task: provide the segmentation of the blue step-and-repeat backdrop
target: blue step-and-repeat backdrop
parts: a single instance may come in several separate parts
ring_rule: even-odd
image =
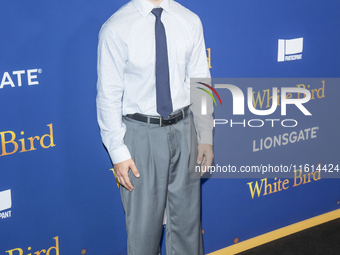
[[[208,57],[212,77],[219,78],[212,81],[223,104],[222,106],[216,96],[214,140],[215,159],[213,166],[202,181],[202,222],[205,251],[208,254],[296,223],[340,210],[339,135],[339,103],[340,49],[339,18],[340,2],[333,0],[224,1],[183,0],[179,2],[199,15],[203,23]],[[111,170],[111,162],[102,144],[96,119],[96,71],[98,34],[102,24],[120,7],[125,4],[126,0],[68,1],[15,0],[0,1],[0,255],[44,254],[53,255],[89,254],[94,255],[126,255],[126,238],[125,219],[118,188]],[[311,99],[300,107],[287,105],[287,115],[281,113],[283,87],[307,89],[310,93]],[[244,115],[233,115],[233,98],[230,90],[220,88],[220,84],[232,84],[244,93]],[[273,103],[273,87],[278,87],[277,110],[269,115],[253,114],[247,103],[248,87],[253,87],[250,96],[253,106],[259,110],[269,110]],[[287,99],[302,99],[304,95],[287,91]],[[301,109],[305,109],[313,115],[307,115]],[[260,174],[252,176],[257,169]]]

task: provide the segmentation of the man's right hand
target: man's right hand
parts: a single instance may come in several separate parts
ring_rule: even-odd
[[[116,176],[120,184],[130,191],[134,190],[133,189],[133,187],[128,176],[128,172],[130,168],[131,170],[136,177],[138,178],[141,176],[140,175],[137,169],[133,160],[133,159],[130,158],[130,159],[124,161],[116,164],[114,164],[114,170],[116,174]]]

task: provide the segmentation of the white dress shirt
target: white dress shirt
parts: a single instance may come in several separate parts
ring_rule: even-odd
[[[151,12],[156,6],[146,0],[132,0],[123,6],[104,23],[99,34],[98,54],[97,111],[99,125],[103,142],[107,149],[114,164],[119,163],[132,157],[123,141],[126,129],[122,119],[122,115],[137,113],[158,116],[156,104],[155,65],[155,17]],[[178,3],[172,0],[163,0],[159,6],[164,9],[161,18],[165,28],[167,40],[171,95],[174,111],[184,107],[190,104],[190,78],[209,78],[210,76],[201,22],[198,16]],[[194,112],[195,125],[198,135],[198,142],[212,144],[212,110],[208,114],[209,121],[201,121],[196,117]]]

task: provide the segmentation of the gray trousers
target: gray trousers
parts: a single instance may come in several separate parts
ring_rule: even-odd
[[[193,173],[197,158],[197,135],[190,115],[178,123],[164,127],[154,124],[150,124],[123,117],[123,121],[127,128],[124,140],[139,171],[140,177],[136,178],[130,170],[129,177],[134,189],[132,193],[123,187],[120,188],[122,201],[126,216],[126,224],[128,240],[128,255],[159,255],[164,212],[165,208],[167,213],[166,236],[166,255],[203,255],[202,234],[200,220],[200,182],[199,173]]]

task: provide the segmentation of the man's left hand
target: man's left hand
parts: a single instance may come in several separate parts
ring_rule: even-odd
[[[208,144],[199,144],[198,147],[198,153],[197,164],[201,164],[201,172],[201,176],[206,172],[202,170],[206,170],[207,171],[209,166],[211,166],[214,155],[213,153],[213,149],[212,145]]]

